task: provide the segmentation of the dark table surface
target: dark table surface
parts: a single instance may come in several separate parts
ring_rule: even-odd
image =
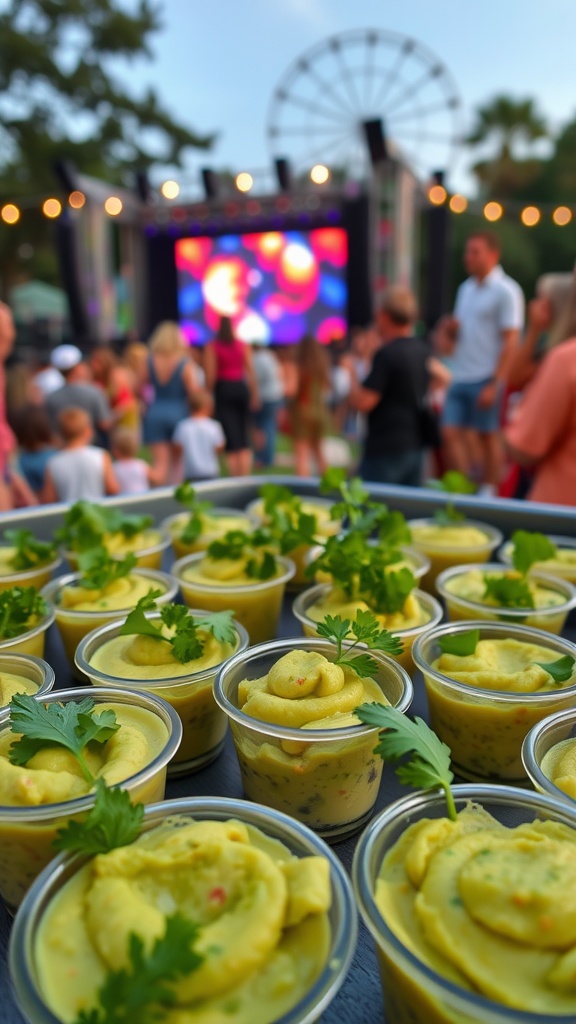
[[[383,1004],[373,940],[360,921],[359,939],[351,969],[341,989],[322,1017],[323,1024],[376,1024],[383,1021]],[[499,525],[506,532],[514,528],[540,529],[559,534],[574,535],[573,510],[539,506],[527,506],[517,502],[474,502],[470,499],[457,500],[469,516]],[[223,796],[239,798],[243,796],[237,760],[229,733],[224,751],[214,763],[196,774],[167,782],[166,798],[189,796]],[[6,960],[11,920],[0,900],[0,1024],[26,1024],[14,1001]],[[403,508],[409,516],[429,515],[439,502],[436,495],[412,489],[376,487],[373,492],[392,506]],[[207,497],[222,505],[241,507],[256,494],[256,485],[264,481],[226,481],[226,494],[221,497],[219,485],[201,485],[202,498]],[[52,626],[48,635],[45,658],[56,669],[57,689],[77,685],[68,669],[56,627]],[[407,792],[398,783],[391,767],[386,765],[374,813]],[[38,536],[49,536],[61,519],[63,509],[60,505],[44,515],[39,510],[27,517]],[[300,625],[291,613],[291,598],[286,600],[278,636],[282,637],[301,636]],[[415,696],[409,713],[428,716],[422,677],[418,674],[414,677]],[[333,848],[349,872],[357,840],[357,835],[337,844]],[[178,510],[167,492],[156,492],[156,520]],[[278,478],[277,482],[290,482],[299,493],[314,493],[314,481],[295,481]],[[1,526],[22,525],[22,516],[7,516]],[[145,510],[152,502],[132,499],[134,510]],[[570,622],[564,634],[574,641],[576,633]]]

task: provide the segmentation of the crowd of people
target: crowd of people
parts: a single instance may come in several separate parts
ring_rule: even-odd
[[[223,316],[213,339],[203,348],[189,347],[178,324],[164,321],[145,344],[131,341],[119,353],[111,345],[97,345],[85,352],[73,344],[59,344],[44,360],[32,365],[14,358],[15,329],[9,308],[0,303],[0,504],[2,508],[57,501],[96,500],[106,495],[143,493],[152,487],[216,478],[224,468],[233,477],[274,466],[280,430],[290,438],[295,474],[323,473],[330,461],[329,436],[346,437],[359,458],[359,472],[367,481],[416,486],[450,468],[465,474],[484,496],[501,494],[576,505],[576,289],[570,275],[548,275],[539,282],[536,297],[529,303],[526,327],[523,290],[502,270],[498,238],[490,232],[479,232],[467,240],[463,259],[469,276],[458,289],[453,313],[442,318],[429,337],[419,330],[416,298],[406,286],[390,286],[378,304],[374,326],[352,330],[348,341],[322,345],[310,335],[294,346],[246,345],[235,337],[231,321]]]

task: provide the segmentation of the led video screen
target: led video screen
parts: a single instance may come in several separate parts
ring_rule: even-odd
[[[174,246],[178,281],[178,303],[181,326],[190,343],[202,345],[213,337],[222,314],[231,317],[236,336],[247,342],[265,344],[294,344],[309,332],[324,344],[345,334],[347,299],[346,271],[348,254],[347,235],[345,229],[328,227],[302,231],[274,231],[179,239]]]

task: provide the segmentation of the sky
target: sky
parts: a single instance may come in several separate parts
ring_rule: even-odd
[[[309,49],[331,36],[357,29],[378,29],[414,39],[432,53],[449,75],[462,101],[462,124],[453,129],[443,93],[437,114],[429,114],[424,129],[417,118],[408,144],[433,171],[441,159],[447,171],[449,187],[471,192],[474,182],[466,170],[477,156],[466,150],[454,158],[445,154],[444,136],[470,128],[475,108],[499,92],[519,97],[534,97],[553,131],[576,114],[576,91],[574,87],[574,40],[576,36],[576,0],[428,0],[404,0],[403,4],[372,0],[163,0],[163,30],[153,38],[154,61],[137,61],[127,77],[134,90],[153,83],[170,113],[201,133],[218,132],[217,142],[209,154],[191,153],[181,180],[196,179],[201,165],[253,171],[270,166],[271,156],[265,135],[272,94],[292,63]],[[336,65],[312,61],[325,84],[323,96],[314,95],[313,103],[322,105],[317,143],[337,128],[340,98],[326,96],[329,89],[343,90],[342,77]],[[283,102],[281,118],[292,109],[291,132],[276,142],[276,154],[303,158],[301,126],[307,124],[309,110]],[[427,79],[414,101],[422,106],[434,105],[437,83]],[[393,46],[378,52],[379,69],[384,76],[396,54]],[[410,53],[403,60],[408,82],[415,83],[420,67]],[[390,97],[378,104],[374,95],[370,97],[377,109],[364,110],[364,115],[387,117]],[[341,101],[348,110],[342,114],[344,135],[354,113],[350,99]],[[306,80],[301,74],[293,94],[306,97]],[[400,113],[414,116],[409,98]],[[390,113],[389,134],[399,127]],[[349,62],[355,59],[351,50],[345,50]]]

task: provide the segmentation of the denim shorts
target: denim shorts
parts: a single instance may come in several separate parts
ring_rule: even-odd
[[[503,389],[499,384],[496,401],[490,408],[484,409],[479,408],[477,404],[478,397],[483,388],[490,382],[491,378],[480,381],[470,382],[455,382],[450,385],[446,397],[442,417],[442,426],[453,427],[470,428],[482,433],[492,433],[499,428],[503,395]]]

